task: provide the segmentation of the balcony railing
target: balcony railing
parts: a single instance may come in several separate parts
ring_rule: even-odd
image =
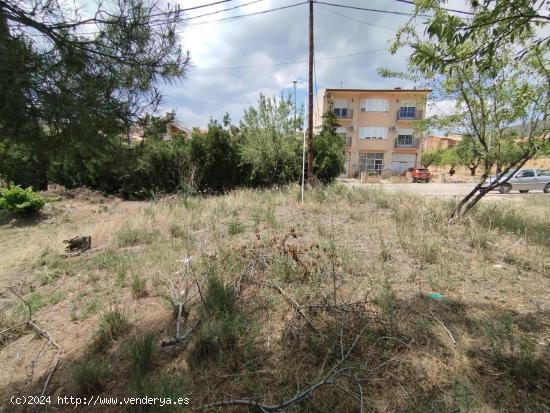
[[[420,139],[416,138],[411,140],[399,140],[397,137],[394,143],[394,148],[418,148],[420,144]]]
[[[412,111],[404,111],[398,110],[396,113],[396,119],[399,120],[421,120],[423,117],[423,111],[419,110]]]
[[[353,110],[351,109],[343,109],[335,108],[334,107],[333,112],[337,119],[352,119],[353,117]]]

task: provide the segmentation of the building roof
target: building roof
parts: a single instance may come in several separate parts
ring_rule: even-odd
[[[462,135],[454,134],[449,134],[451,135],[442,136],[434,135],[430,135],[428,138],[434,139],[445,140],[459,141],[462,140]]]
[[[432,89],[404,89],[400,88],[388,89],[350,89],[332,88],[328,88],[324,90],[327,92],[426,92],[428,93],[432,91]]]

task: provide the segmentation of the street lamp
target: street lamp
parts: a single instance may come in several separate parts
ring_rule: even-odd
[[[296,121],[297,115],[296,98],[296,88],[297,80],[295,80],[293,81],[294,89],[294,126],[296,130]]]

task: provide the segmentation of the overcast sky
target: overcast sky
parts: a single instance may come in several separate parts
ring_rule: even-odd
[[[181,31],[181,46],[190,52],[193,66],[185,79],[173,85],[163,85],[164,101],[159,111],[176,110],[178,119],[187,126],[205,127],[210,117],[220,120],[227,111],[234,122],[238,122],[245,108],[256,103],[259,93],[279,96],[293,91],[293,79],[298,81],[298,102],[304,102],[307,86],[308,4],[222,23],[196,24],[231,16],[251,13],[294,4],[301,0],[262,0],[240,8],[194,20]],[[376,71],[381,67],[405,71],[408,50],[402,50],[393,56],[386,51],[395,35],[397,29],[407,21],[406,16],[359,11],[315,4],[315,17],[316,88],[387,88],[413,86],[399,80],[381,78]],[[392,0],[333,0],[328,2],[388,10],[411,11],[413,6]],[[249,0],[235,0],[222,4],[189,12],[186,17],[222,10],[253,1]],[[183,9],[214,2],[214,0],[179,0]],[[266,65],[254,68],[226,69],[238,66],[253,66]],[[463,1],[455,0],[450,5],[459,7]],[[301,63],[270,65],[297,61]],[[368,54],[357,54],[373,50]],[[338,57],[351,54],[356,56]]]

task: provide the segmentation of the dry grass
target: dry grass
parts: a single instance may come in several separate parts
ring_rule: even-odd
[[[449,225],[445,219],[450,207],[448,202],[374,190],[350,189],[337,185],[306,192],[306,202],[301,205],[297,187],[274,191],[237,190],[225,196],[181,199],[172,196],[155,202],[61,200],[48,206],[45,220],[19,227],[5,221],[0,227],[0,286],[16,286],[33,309],[33,319],[50,333],[63,349],[63,357],[48,389],[54,393],[71,389],[98,394],[190,397],[193,408],[232,396],[276,404],[295,395],[338,361],[348,349],[353,349],[345,362],[355,373],[338,378],[339,386],[322,387],[294,409],[301,412],[358,411],[361,392],[365,411],[456,411],[467,412],[542,411],[550,409],[549,361],[550,258],[548,254],[550,198],[527,198],[513,203],[483,204],[465,221]],[[1,395],[37,391],[43,383],[52,354],[40,350],[43,343],[23,327],[0,339]],[[202,322],[182,347],[153,348],[152,336],[159,340],[175,334],[178,303],[182,305],[180,335],[188,331],[199,316]],[[76,235],[92,235],[94,250],[77,257],[62,257],[62,240]],[[22,320],[21,307],[7,290],[1,297],[0,331]],[[105,320],[111,309],[123,309],[124,333],[113,335]],[[109,342],[98,351],[97,334],[109,330]],[[431,292],[443,293],[444,300],[429,299]]]

